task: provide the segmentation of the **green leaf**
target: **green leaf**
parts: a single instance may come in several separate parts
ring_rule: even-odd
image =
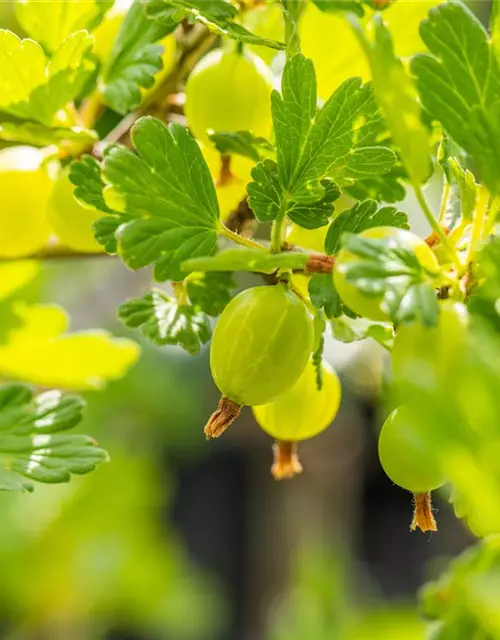
[[[472,222],[473,215],[476,205],[478,194],[478,186],[473,175],[468,169],[464,169],[456,158],[452,157],[448,159],[448,167],[455,178],[459,187],[461,206],[461,214],[464,221]]]
[[[209,29],[220,35],[246,43],[255,45],[266,46],[275,49],[285,49],[285,44],[271,39],[263,38],[252,33],[232,19],[237,17],[237,8],[225,0],[163,0],[168,10],[177,10],[183,12],[183,16],[202,23]],[[156,18],[171,15],[168,13],[158,11],[158,3],[154,3],[149,11],[153,11]]]
[[[479,176],[494,195],[500,191],[500,83],[499,64],[485,30],[480,22],[462,2],[451,1],[430,11],[428,19],[421,24],[420,32],[423,40],[433,55],[419,55],[413,59],[411,68],[416,77],[423,106],[433,118],[437,119],[451,138],[472,157],[477,167]]]
[[[119,213],[108,207],[103,195],[105,184],[101,177],[101,169],[97,160],[89,155],[84,155],[78,160],[73,161],[70,167],[69,176],[70,180],[75,186],[74,194],[76,198],[84,207],[109,214],[95,221],[92,226],[96,240],[104,247],[107,253],[114,254],[118,252],[116,235],[119,228],[132,220],[132,216]]]
[[[184,262],[182,266],[185,272],[200,271],[248,271],[266,273],[270,274],[279,269],[303,269],[307,263],[308,257],[305,253],[286,252],[274,254],[256,249],[229,249],[211,257],[190,259]]]
[[[118,254],[118,243],[117,236],[119,228],[123,225],[131,221],[133,217],[121,214],[117,215],[111,215],[100,218],[93,223],[92,226],[94,232],[94,236],[97,242],[102,245],[108,254]]]
[[[232,273],[224,272],[216,272],[210,271],[206,273],[192,274],[187,281],[186,287],[190,302],[204,313],[210,316],[215,317],[219,316],[231,299],[231,292],[236,286]]]
[[[250,131],[239,131],[237,132],[217,132],[210,135],[210,139],[214,144],[217,150],[223,155],[237,154],[248,158],[257,162],[274,150],[273,146],[266,138],[254,136]]]
[[[344,264],[345,278],[367,295],[383,297],[382,307],[386,310],[394,323],[407,323],[418,319],[424,326],[431,327],[437,324],[439,309],[433,278],[438,274],[429,273],[420,263],[414,251],[406,246],[398,238],[385,238],[381,239],[365,238],[345,232],[342,237],[342,246],[361,259]]]
[[[87,56],[92,46],[93,38],[84,31],[73,33],[62,43],[52,58],[48,60],[39,44],[30,40],[21,40],[12,32],[0,29],[0,67],[2,71],[0,78],[0,111],[4,112],[22,119],[30,119],[48,127],[62,125],[58,112],[79,95],[95,66]]]
[[[163,47],[155,43],[174,30],[179,21],[175,20],[161,22],[150,19],[142,2],[133,2],[121,27],[114,44],[110,59],[103,73],[103,85],[102,89],[104,102],[114,110],[123,115],[137,107],[141,101],[141,88],[150,89],[154,84],[154,77],[162,68],[162,57]]]
[[[328,230],[325,240],[325,249],[327,254],[332,255],[336,255],[339,251],[341,247],[341,240],[343,232],[358,233],[370,228],[382,226],[388,226],[409,229],[408,215],[402,212],[395,207],[389,206],[378,208],[378,203],[372,200],[365,200],[367,201],[357,203],[351,208],[340,213],[331,224]]]
[[[394,143],[399,150],[403,164],[412,182],[419,184],[428,179],[431,171],[430,154],[430,136],[422,122],[421,109],[417,92],[412,80],[406,71],[399,58],[395,55],[392,37],[383,20],[382,15],[376,15],[373,20],[374,30],[374,43],[370,43],[359,24],[355,24],[355,31],[359,38],[371,67],[374,91]]]
[[[343,305],[339,295],[334,285],[333,279],[331,274],[313,274],[309,281],[308,290],[311,301],[314,307],[318,309],[324,309],[325,313],[328,318],[339,317],[342,313]]]
[[[217,232],[220,224],[217,198],[213,181],[199,146],[186,129],[178,124],[165,125],[155,118],[145,117],[138,120],[132,129],[132,141],[137,150],[137,156],[129,149],[119,146],[112,147],[105,154],[102,175],[106,184],[111,185],[117,197],[124,203],[122,212],[134,219],[120,227],[118,247],[121,257],[130,268],[137,269],[155,263],[155,277],[159,280],[181,280],[183,276],[180,266],[188,257],[208,256],[215,251],[217,240]]]
[[[32,0],[19,0],[14,3],[16,16],[21,26],[28,36],[42,45],[46,51],[53,53],[70,34],[84,29],[91,30],[97,26],[105,13],[113,4],[112,0],[74,0],[69,2],[65,0],[52,0],[48,1]]]
[[[281,203],[282,191],[279,179],[277,165],[275,161],[270,159],[265,159],[257,164],[252,170],[251,174],[253,181],[247,186],[248,198],[248,202],[256,217],[261,222],[266,222],[274,220],[279,214]]]
[[[105,184],[101,177],[101,169],[98,161],[92,156],[85,154],[78,160],[73,161],[70,166],[69,175],[69,179],[75,186],[74,194],[78,201],[85,207],[111,214],[115,212],[108,207],[103,196],[103,192]]]
[[[252,173],[254,182],[249,185],[250,204],[259,220],[273,220],[279,212],[287,214],[297,206],[315,208],[311,206],[328,202],[327,179],[331,179],[341,187],[358,180],[382,174],[390,170],[396,162],[395,152],[377,142],[380,134],[385,130],[370,86],[355,78],[347,81],[339,87],[321,109],[317,109],[316,78],[312,62],[301,55],[296,55],[286,63],[283,75],[281,96],[276,90],[272,95],[272,112],[275,131],[277,154],[277,165],[269,159],[259,163]],[[325,224],[326,212],[321,204],[318,222],[313,225],[309,222],[308,229]],[[317,217],[317,213],[306,218]]]
[[[51,128],[32,122],[4,122],[0,127],[0,140],[22,143],[37,146],[46,146],[54,144],[69,143],[72,150],[76,148],[85,148],[91,145],[99,139],[95,131],[79,127],[59,128]]]
[[[379,201],[390,203],[399,202],[405,198],[406,190],[401,180],[408,177],[402,166],[397,165],[388,172],[382,176],[377,176],[356,181],[354,184],[345,186],[343,190],[357,200],[373,199]]]
[[[95,446],[95,441],[85,435],[63,435],[58,433],[72,428],[81,421],[84,403],[78,396],[68,395],[56,390],[48,391],[34,397],[30,388],[20,384],[0,385],[0,490],[33,491],[33,486],[29,480],[48,483],[68,482],[72,474],[84,474],[90,472],[101,462],[107,459],[107,453]]]
[[[345,315],[331,319],[332,336],[337,340],[344,343],[350,343],[363,340],[370,337],[383,346],[391,348],[393,340],[393,330],[391,325],[387,323],[377,323],[365,318],[351,318]]]
[[[324,335],[326,327],[326,323],[322,313],[318,312],[314,318],[314,340],[313,349],[311,357],[311,360],[314,366],[316,374],[316,386],[319,392],[323,386],[323,355],[325,343]]]
[[[198,354],[202,345],[209,341],[211,334],[210,324],[206,315],[188,304],[180,304],[161,291],[153,289],[141,298],[132,299],[121,305],[118,314],[128,328],[141,328],[142,333],[146,339],[156,345],[179,345],[191,355]]]

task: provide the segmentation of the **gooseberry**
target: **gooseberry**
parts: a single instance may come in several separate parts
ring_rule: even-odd
[[[92,227],[94,221],[103,216],[100,212],[83,207],[75,198],[73,194],[74,188],[68,177],[68,170],[64,169],[60,173],[53,187],[48,204],[48,217],[50,224],[60,243],[77,251],[88,252],[94,252],[103,249],[95,239]]]
[[[380,306],[383,300],[382,296],[375,296],[366,294],[346,279],[346,264],[359,259],[356,255],[343,248],[335,259],[334,278],[335,286],[344,303],[353,311],[359,315],[377,321],[389,321],[389,314]],[[401,245],[414,251],[419,262],[430,271],[438,272],[438,262],[433,252],[425,242],[414,234],[408,231],[393,227],[373,227],[358,234],[364,238],[385,239],[397,241]]]
[[[428,454],[426,447],[422,445],[418,432],[418,427],[404,406],[398,408],[389,416],[384,424],[380,433],[378,447],[380,462],[387,476],[397,485],[416,494],[422,494],[427,493],[443,485],[446,481],[440,470],[435,468]]]
[[[277,440],[290,441],[294,442],[310,438],[324,431],[331,423],[338,412],[341,396],[340,382],[337,375],[326,362],[322,362],[322,388],[318,389],[316,377],[316,369],[313,363],[309,361],[300,377],[294,385],[270,403],[253,407],[253,412],[256,420],[263,430]]]
[[[196,65],[186,85],[186,98],[185,111],[189,126],[196,138],[208,143],[210,131],[234,131],[245,130],[252,131],[255,135],[268,136],[271,128],[270,94],[272,89],[272,74],[263,61],[257,56],[249,52],[227,51],[219,49],[208,54]]]
[[[215,383],[223,395],[218,411],[214,413],[205,430],[207,437],[216,437],[236,418],[242,405],[254,406],[268,403],[294,385],[304,370],[310,356],[313,344],[313,325],[312,320],[303,302],[282,283],[275,286],[256,287],[244,291],[234,298],[224,310],[215,327],[210,350],[210,366]]]
[[[392,362],[393,372],[396,379],[411,378],[415,375],[427,375],[432,371],[436,374],[437,380],[445,382],[453,371],[460,367],[465,355],[467,340],[468,313],[466,307],[462,304],[450,301],[442,301],[440,305],[440,312],[438,324],[434,327],[426,327],[418,322],[398,326],[392,352]]]
[[[50,169],[44,165],[46,154],[40,149],[28,146],[14,146],[0,150],[0,189],[2,196],[2,203],[0,209],[0,256],[11,258],[20,257],[34,253],[45,245],[51,232],[46,213],[47,203],[53,182]]]

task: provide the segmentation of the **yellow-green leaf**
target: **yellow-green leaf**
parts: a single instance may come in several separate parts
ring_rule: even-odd
[[[139,346],[131,340],[113,338],[108,332],[101,330],[94,330],[66,333],[68,326],[68,317],[64,310],[54,305],[29,305],[18,302],[13,307],[13,312],[21,324],[15,327],[8,335],[8,342],[0,346],[0,377],[19,379],[41,386],[75,390],[100,388],[110,381],[122,377],[139,357]]]

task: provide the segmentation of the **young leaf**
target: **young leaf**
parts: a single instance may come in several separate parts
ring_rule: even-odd
[[[331,179],[340,186],[389,171],[396,161],[396,156],[390,149],[377,143],[377,138],[384,128],[370,87],[356,78],[345,81],[319,111],[317,107],[316,80],[312,62],[298,54],[286,63],[282,81],[282,95],[275,90],[272,95],[272,111],[276,138],[277,164],[265,159],[252,172],[253,182],[248,186],[249,202],[259,220],[272,220],[279,214],[292,214],[294,207],[310,207],[307,226],[313,228],[324,225],[327,218],[333,211],[325,179]],[[302,213],[299,224],[303,224],[304,217]]]
[[[256,249],[229,249],[211,257],[190,259],[184,262],[182,266],[185,272],[200,271],[253,271],[263,273],[272,273],[279,269],[300,269],[304,268],[307,262],[308,258],[307,254],[303,253],[286,252],[274,254]]]
[[[117,145],[108,150],[105,155],[102,174],[105,181],[111,186],[123,205],[122,213],[131,216],[132,220],[120,227],[118,247],[121,257],[130,268],[137,269],[154,263],[156,280],[181,280],[183,276],[180,265],[189,257],[207,256],[215,251],[219,224],[219,212],[215,188],[208,168],[198,145],[185,128],[176,124],[166,126],[155,118],[147,117],[138,120],[132,130],[132,140],[139,155],[126,148]]]
[[[217,132],[210,135],[211,140],[220,154],[225,155],[237,154],[248,158],[257,162],[274,150],[273,146],[266,138],[254,136],[250,131],[240,131],[236,132]]]
[[[411,68],[417,78],[419,91],[423,105],[433,118],[437,119],[452,139],[471,155],[478,169],[479,175],[493,194],[500,192],[500,123],[499,119],[500,83],[499,64],[485,30],[479,21],[462,2],[451,1],[430,11],[429,18],[422,23],[420,31],[422,38],[433,55],[419,55],[413,59]]]
[[[152,290],[140,298],[131,299],[120,306],[118,314],[128,328],[140,328],[145,338],[156,345],[179,345],[192,355],[196,354],[200,351],[201,345],[206,343],[210,339],[211,333],[210,325],[206,315],[188,304],[180,304],[159,290]]]
[[[430,138],[421,118],[421,110],[416,89],[400,60],[395,54],[391,35],[385,24],[381,15],[376,15],[373,20],[374,28],[374,44],[370,43],[359,25],[354,25],[355,31],[359,38],[371,67],[374,91],[395,145],[398,147],[403,164],[412,182],[420,184],[428,179],[431,170],[430,155]]]
[[[97,26],[104,14],[113,4],[113,0],[74,0],[70,2],[63,0],[42,1],[38,0],[19,0],[14,3],[16,16],[21,26],[28,36],[42,45],[47,52],[53,53],[70,34],[84,29],[91,30]]]
[[[339,251],[341,247],[341,240],[343,232],[358,233],[364,230],[374,227],[387,226],[397,227],[405,229],[409,229],[408,215],[402,212],[395,207],[389,206],[378,208],[378,203],[372,200],[356,203],[353,207],[342,212],[336,217],[329,227],[325,240],[325,250],[328,255],[336,255]]]
[[[457,182],[460,194],[461,208],[461,214],[464,221],[471,222],[473,217],[478,195],[478,186],[473,175],[469,170],[462,167],[456,158],[450,157],[448,160],[448,167],[455,178]]]
[[[263,38],[252,33],[233,20],[237,15],[237,8],[225,0],[164,0],[165,10],[161,10],[158,2],[145,4],[150,16],[158,20],[164,20],[170,16],[181,14],[179,19],[188,18],[200,22],[212,31],[220,35],[254,45],[265,46],[276,49],[285,49],[285,44],[271,39]]]
[[[2,72],[0,76],[0,110],[18,118],[32,120],[48,127],[61,125],[58,112],[78,96],[95,66],[87,56],[92,46],[92,38],[84,31],[73,33],[62,43],[52,58],[48,60],[42,48],[33,40],[21,40],[13,33],[7,30],[0,29],[0,68]],[[19,73],[19,69],[23,69],[23,74]]]
[[[60,307],[47,305],[27,305],[21,302],[17,302],[11,306],[11,312],[17,321],[16,326],[8,332],[6,339],[0,346],[0,376],[28,381],[36,385],[66,389],[94,389],[103,387],[107,382],[122,377],[138,358],[139,354],[138,346],[130,340],[113,338],[108,332],[100,330],[85,331],[66,333],[68,326],[68,317]]]
[[[420,263],[414,251],[403,245],[396,238],[382,239],[365,238],[349,233],[344,233],[342,239],[343,248],[358,256],[359,260],[346,263],[343,267],[347,279],[367,295],[383,296],[383,305],[394,323],[406,323],[418,319],[425,326],[432,327],[438,322],[439,307],[433,282],[434,274],[429,273]]]
[[[342,313],[343,305],[339,295],[335,287],[331,274],[313,274],[309,281],[308,290],[311,301],[314,307],[318,309],[324,309],[325,313],[328,318],[339,317]]]
[[[56,390],[46,392],[34,397],[30,388],[21,384],[0,385],[0,490],[33,491],[33,484],[25,479],[48,483],[68,482],[72,474],[84,474],[94,470],[97,465],[107,459],[106,452],[96,447],[93,439],[83,435],[63,435],[58,433],[72,428],[80,422],[84,402],[77,396],[66,395]]]
[[[162,57],[163,47],[155,43],[175,29],[179,21],[174,19],[160,22],[150,19],[142,2],[133,2],[121,27],[115,42],[110,59],[103,72],[103,97],[106,104],[119,113],[123,115],[137,107],[141,101],[141,88],[151,88],[154,83],[154,77],[162,68]]]
[[[232,273],[226,272],[210,272],[197,274],[193,273],[187,281],[186,288],[191,303],[209,316],[216,317],[220,315],[231,299],[231,292],[236,286]]]

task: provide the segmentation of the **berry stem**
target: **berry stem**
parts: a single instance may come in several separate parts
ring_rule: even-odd
[[[288,203],[287,197],[283,197],[280,207],[279,211],[273,223],[271,233],[271,244],[270,249],[272,253],[278,253],[281,251],[283,242],[283,230],[286,219],[286,215]]]
[[[239,415],[241,410],[241,406],[226,397],[222,397],[219,401],[217,409],[210,417],[204,429],[204,432],[207,439],[216,438],[223,434]]]
[[[418,527],[422,532],[437,531],[437,526],[432,509],[431,492],[426,492],[428,493],[413,494],[414,506],[414,510],[413,519],[410,528],[413,532]]]
[[[274,462],[271,468],[271,472],[275,480],[290,479],[302,472],[303,468],[298,458],[297,445],[295,442],[276,440],[273,445]]]
[[[443,190],[442,194],[438,220],[439,224],[443,222],[447,209],[448,204],[451,192],[451,186],[449,182],[445,178],[443,186]]]
[[[476,207],[474,214],[471,235],[467,251],[465,264],[468,265],[472,262],[474,256],[481,238],[486,215],[490,198],[489,194],[484,185],[480,190]]]
[[[444,231],[432,212],[426,200],[420,185],[414,182],[413,187],[418,202],[429,224],[438,237],[441,243],[447,251],[458,269],[462,269],[462,264],[454,247],[450,243]]]

